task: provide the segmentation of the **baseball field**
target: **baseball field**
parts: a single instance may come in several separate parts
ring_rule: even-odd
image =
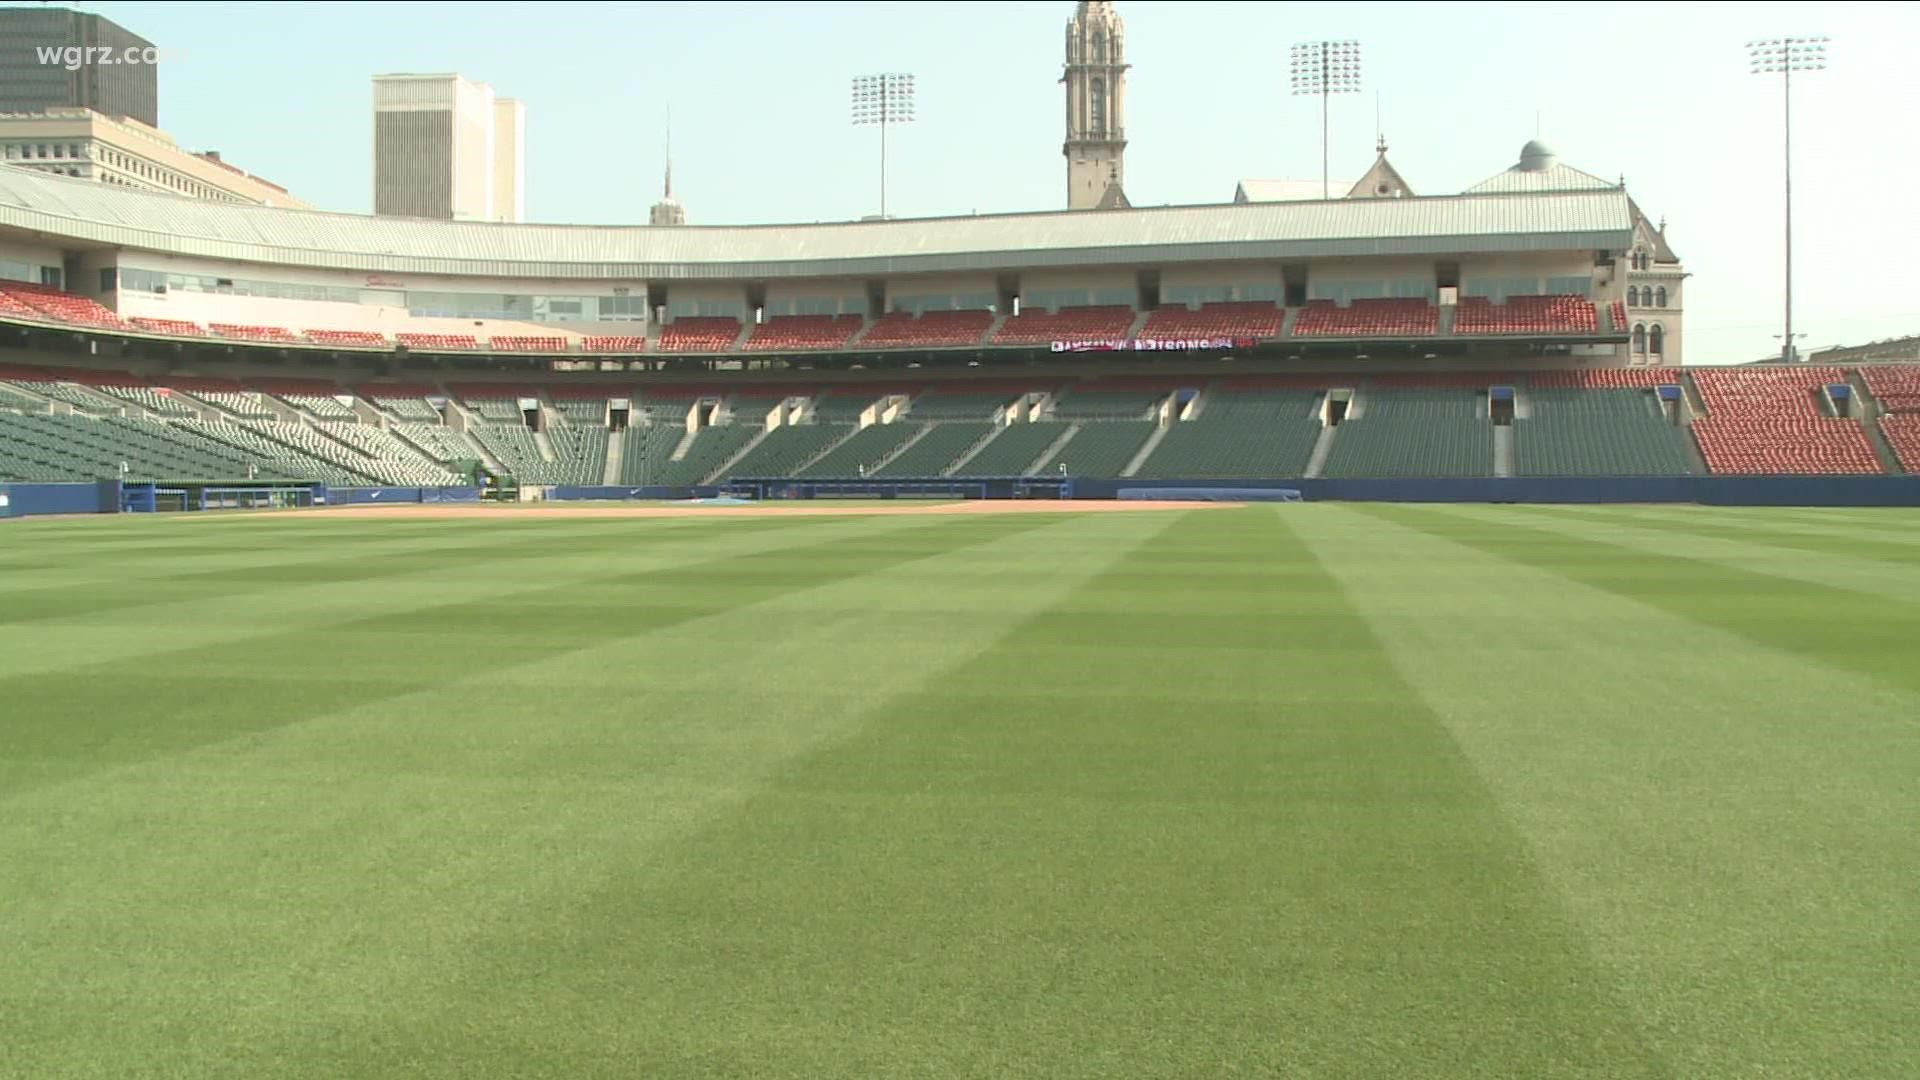
[[[0,1077],[831,1077],[1894,1078],[1920,1073],[1920,512],[1331,504],[1079,512],[617,514],[337,512],[0,522]]]

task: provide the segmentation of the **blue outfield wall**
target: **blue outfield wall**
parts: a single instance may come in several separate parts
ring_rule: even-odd
[[[1367,501],[1487,503],[1693,503],[1728,506],[1920,507],[1920,475],[1897,476],[1565,478],[1372,479],[1281,479],[1266,481],[1151,481],[1074,478],[1071,490],[1075,499],[1230,499],[1243,492],[1248,500],[1283,500],[1282,490],[1297,491],[1307,501]],[[56,514],[117,513],[121,507],[120,484],[114,481],[76,483],[0,483],[0,519]],[[326,505],[406,504],[480,501],[479,488],[402,488],[327,489]],[[553,488],[548,497],[563,500],[674,500],[718,495],[719,488],[582,486]]]
[[[118,483],[113,481],[76,483],[22,483],[0,482],[0,518],[24,517],[37,515],[109,513],[118,511]]]
[[[1157,497],[1176,498],[1183,489],[1204,490],[1211,499],[1236,489],[1270,500],[1272,489],[1297,489],[1307,501],[1465,502],[1478,503],[1691,503],[1732,506],[1920,506],[1920,475],[1886,476],[1466,478],[1450,479],[1306,479],[1234,482],[1210,481],[1180,482],[1082,479],[1075,482],[1075,498],[1107,499],[1120,497],[1123,490],[1153,490]]]
[[[565,485],[549,488],[547,495],[548,499],[570,501],[673,500],[688,498],[691,488],[642,485],[635,486],[603,485],[583,486],[579,485]]]
[[[479,501],[480,490],[473,487],[375,487],[371,488],[327,488],[324,492],[324,504],[329,506],[384,504],[407,504]]]

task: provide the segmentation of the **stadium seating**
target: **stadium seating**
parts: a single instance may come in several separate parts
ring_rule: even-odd
[[[46,314],[19,299],[0,285],[0,316],[7,316],[31,319],[38,321],[46,318]]]
[[[847,478],[873,474],[886,458],[923,429],[926,425],[910,422],[888,424],[874,424],[858,431],[797,474],[802,477]]]
[[[76,384],[64,381],[45,379],[15,379],[17,384],[44,397],[67,404],[82,412],[97,415],[121,412],[124,408],[123,404],[103,397]]]
[[[304,343],[302,338],[286,328],[237,324],[218,322],[209,322],[208,329],[212,334],[226,338],[267,342]]]
[[[137,328],[155,333],[177,336],[199,337],[206,336],[206,331],[196,323],[176,319],[133,316],[128,320]]]
[[[1050,419],[1073,420],[1146,419],[1150,410],[1163,403],[1170,395],[1170,390],[1143,390],[1103,388],[1068,388],[1055,399],[1047,415]]]
[[[739,320],[729,317],[683,317],[665,325],[660,330],[655,349],[662,352],[722,352],[731,350],[743,329]]]
[[[1066,307],[1055,313],[1036,309],[1023,312],[1006,320],[993,335],[994,345],[1039,345],[1057,342],[1094,342],[1125,339],[1138,313],[1129,306]]]
[[[339,401],[335,396],[324,394],[294,393],[282,393],[277,395],[281,400],[322,420],[331,421],[349,421],[357,418],[353,409]]]
[[[665,462],[655,482],[676,486],[701,484],[763,430],[759,425],[723,425],[703,428],[697,433],[682,460]]]
[[[818,350],[844,347],[863,325],[864,319],[858,315],[844,315],[834,316],[819,315],[815,316],[776,316],[755,327],[744,346],[744,351]]]
[[[1868,389],[1883,410],[1893,413],[1920,412],[1920,365],[1878,366],[1861,368],[1860,372]]]
[[[1322,474],[1332,478],[1392,477],[1475,477],[1492,475],[1494,460],[1492,427],[1472,390],[1378,389],[1370,383],[1359,399],[1358,415],[1351,414],[1337,429]]]
[[[877,387],[846,387],[826,391],[813,397],[812,412],[816,419],[841,423],[857,423],[868,408],[892,391]]]
[[[517,398],[499,397],[466,397],[461,401],[464,406],[482,420],[492,423],[524,426],[526,421]]]
[[[982,343],[995,318],[992,311],[937,311],[924,313],[917,317],[908,312],[891,312],[877,320],[856,343],[857,348],[931,348],[977,346]]]
[[[728,470],[728,476],[749,477],[782,477],[791,475],[808,462],[823,453],[836,442],[851,435],[855,430],[854,425],[839,423],[815,423],[783,426],[772,431]]]
[[[171,396],[171,391],[145,386],[104,384],[96,386],[96,390],[129,403],[159,416],[188,417],[197,417],[200,411]]]
[[[180,425],[139,420],[22,414],[0,411],[0,478],[43,482],[114,478],[143,481],[231,480],[247,478],[250,464],[257,479],[302,479],[273,470],[272,465],[230,447],[198,437]]]
[[[267,462],[280,475],[323,481],[332,486],[350,487],[385,482],[380,469],[363,453],[321,433],[318,429],[302,423],[247,421],[234,422],[182,421],[178,423],[211,438],[243,450]]]
[[[439,423],[442,419],[440,411],[424,398],[431,391],[426,388],[392,387],[388,388],[368,388],[362,391],[362,397],[400,420],[433,423]]]
[[[952,421],[933,425],[928,432],[879,469],[874,475],[886,477],[931,477],[943,475],[957,460],[994,430],[993,423],[978,421]]]
[[[1694,421],[1691,428],[1712,473],[1740,474],[1872,474],[1884,471],[1858,419],[1830,416],[1821,408],[1819,393],[1822,386],[1846,381],[1843,370],[1829,367],[1797,367],[1793,368],[1700,368],[1691,373],[1708,411],[1705,417]]]
[[[216,391],[194,391],[195,397],[229,415],[244,419],[273,420],[278,418],[278,414],[264,402],[263,395],[256,392]]]
[[[1627,331],[1628,327],[1626,308],[1624,301],[1617,299],[1611,303],[1612,325],[1611,329],[1617,333],[1623,333]]]
[[[48,403],[37,397],[31,396],[0,381],[0,408],[35,413],[47,413],[51,411]]]
[[[491,350],[498,352],[568,352],[569,344],[566,338],[559,336],[540,336],[501,335],[488,338],[488,345]]]
[[[352,330],[308,329],[303,332],[305,337],[318,344],[359,348],[388,348],[391,342],[382,334],[370,331]]]
[[[1195,311],[1183,305],[1162,306],[1151,314],[1138,336],[1142,341],[1174,341],[1219,338],[1263,340],[1280,336],[1287,310],[1270,303],[1254,302],[1218,302],[1205,304]]]
[[[1920,473],[1920,412],[1888,413],[1879,418],[1880,430],[1904,470],[1908,473]]]
[[[913,399],[910,405],[910,413],[914,418],[927,420],[960,419],[993,420],[1003,409],[1034,388],[1026,384],[986,386],[975,384],[963,384],[950,387],[933,387]]]
[[[581,339],[582,352],[607,354],[622,353],[636,353],[644,351],[646,347],[646,339],[641,336],[611,335],[591,335]]]
[[[416,448],[425,459],[443,465],[448,465],[476,460],[478,456],[473,447],[459,433],[436,422],[432,423],[399,423],[390,428],[392,432],[408,444]]]
[[[1067,431],[1068,425],[1049,422],[1016,422],[1003,428],[970,459],[953,470],[953,475],[974,477],[1027,475],[1042,454]]]
[[[1527,377],[1528,384],[1539,389],[1635,389],[1650,388],[1662,385],[1677,385],[1680,381],[1680,373],[1671,370],[1652,368],[1610,368],[1606,369],[1573,369],[1536,372]]]
[[[555,478],[549,482],[558,484],[599,485],[604,478],[609,437],[606,427],[596,426],[555,426],[546,433],[557,459],[549,464],[549,474]]]
[[[94,327],[130,331],[136,328],[105,307],[88,298],[66,293],[49,287],[11,281],[0,281],[0,295],[9,295],[16,306],[31,309],[38,318]]]
[[[634,424],[621,434],[623,446],[620,482],[627,485],[663,484],[670,456],[687,433],[685,427],[674,423]]]
[[[1309,301],[1296,317],[1292,333],[1293,337],[1366,337],[1431,336],[1437,333],[1440,313],[1436,306],[1422,299],[1359,299],[1344,308],[1329,300]]]
[[[1313,410],[1320,394],[1310,390],[1249,388],[1209,390],[1198,418],[1174,423],[1136,475],[1151,478],[1237,478],[1292,477],[1303,475],[1324,425]]]
[[[444,486],[461,482],[461,478],[428,455],[389,431],[369,425],[357,424],[331,424],[319,429],[321,433],[358,451],[367,459],[364,464],[353,458],[344,459],[355,470],[369,473],[385,483],[400,485]]]
[[[1089,477],[1117,477],[1140,451],[1157,426],[1154,422],[1141,420],[1093,422],[1081,424],[1071,438],[1038,466],[1037,473],[1049,474],[1059,471],[1067,475]]]
[[[1514,476],[1636,476],[1683,475],[1691,471],[1682,433],[1662,415],[1659,402],[1648,389],[1534,389],[1528,394],[1528,416],[1514,419]]]
[[[1508,297],[1505,303],[1497,305],[1483,297],[1464,297],[1459,300],[1453,331],[1455,335],[1543,335],[1595,333],[1598,328],[1596,308],[1591,300],[1573,295],[1518,295]]]
[[[554,408],[577,425],[605,426],[609,409],[609,402],[606,398],[592,399],[563,399],[554,400]]]
[[[410,349],[420,351],[465,351],[479,349],[479,342],[474,336],[437,333],[400,332],[395,335],[398,343]]]

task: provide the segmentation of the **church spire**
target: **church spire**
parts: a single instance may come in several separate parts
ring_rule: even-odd
[[[1068,206],[1071,210],[1124,205],[1125,95],[1124,23],[1109,0],[1080,0],[1067,28],[1064,69],[1061,80],[1066,92],[1066,126],[1063,153],[1067,160]]]
[[[663,198],[651,207],[648,224],[658,226],[676,226],[686,224],[686,211],[674,196],[672,182],[671,139],[671,111],[669,105],[666,117]]]

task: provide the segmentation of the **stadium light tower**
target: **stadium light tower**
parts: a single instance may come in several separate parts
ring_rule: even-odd
[[[1291,47],[1291,92],[1296,96],[1318,95],[1322,98],[1323,199],[1330,198],[1328,173],[1328,149],[1330,98],[1334,94],[1359,92],[1361,86],[1360,47],[1356,40],[1299,42]]]
[[[1797,353],[1793,327],[1792,257],[1791,114],[1791,77],[1794,72],[1817,71],[1826,68],[1826,47],[1830,39],[1822,35],[1754,40],[1748,43],[1750,73],[1764,75],[1781,74],[1783,90],[1784,228],[1785,232],[1784,265],[1784,329],[1782,351],[1782,361],[1793,362]]]
[[[852,124],[857,125],[878,125],[880,129],[880,217],[886,218],[886,182],[887,128],[892,124],[909,123],[914,120],[914,75],[898,73],[881,73],[854,77],[852,81]]]

